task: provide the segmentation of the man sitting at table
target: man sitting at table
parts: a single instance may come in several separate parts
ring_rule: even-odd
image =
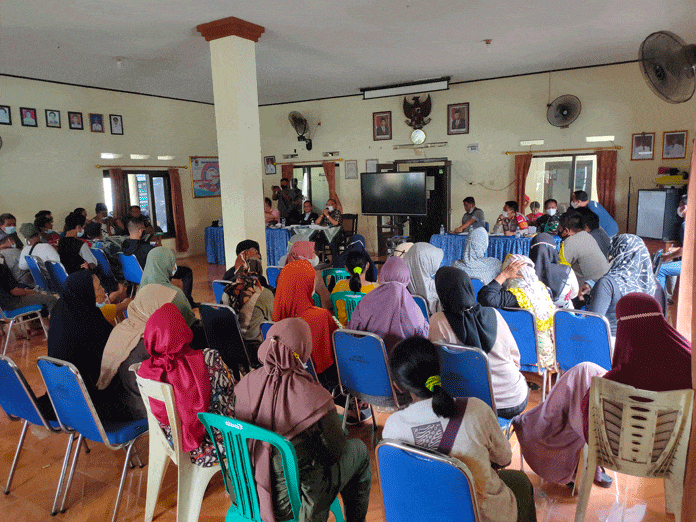
[[[304,212],[301,217],[299,223],[301,225],[310,225],[316,222],[319,216],[316,212],[313,211],[312,201],[308,200],[304,202],[303,207]]]
[[[471,196],[464,198],[463,203],[465,209],[465,213],[462,218],[462,224],[453,230],[453,233],[462,233],[468,229],[470,231],[483,226],[485,221],[484,213],[481,209],[477,208],[473,197]]]
[[[570,211],[561,216],[558,229],[558,234],[563,240],[559,256],[560,263],[570,265],[576,275],[580,287],[586,281],[597,281],[608,272],[610,266],[596,241],[583,227],[582,217],[579,213]]]
[[[616,235],[619,231],[617,223],[601,204],[595,201],[590,201],[587,193],[581,189],[571,194],[571,205],[573,208],[588,207],[599,217],[600,225],[606,232],[609,237]]]
[[[331,226],[340,226],[342,221],[342,213],[339,209],[335,200],[331,198],[327,200],[326,207],[314,222],[317,225],[330,227]]]
[[[264,197],[264,206],[265,222],[266,226],[274,225],[280,222],[280,214],[278,210],[272,208],[272,203],[269,197]]]
[[[504,233],[504,235],[515,235],[515,233],[518,229],[523,230],[529,228],[525,216],[518,212],[519,207],[516,201],[511,200],[505,202],[502,214],[499,216],[493,229],[493,233]]]

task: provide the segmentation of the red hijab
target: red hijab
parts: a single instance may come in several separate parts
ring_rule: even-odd
[[[189,452],[199,447],[205,434],[205,429],[198,419],[197,413],[209,411],[211,391],[207,368],[202,351],[191,349],[189,345],[193,338],[193,334],[178,309],[172,303],[167,303],[154,312],[147,322],[144,334],[145,346],[151,357],[143,362],[138,372],[141,377],[157,381],[172,384],[178,412],[181,422],[182,442],[183,450]],[[162,424],[170,424],[164,403],[152,400],[151,407],[153,414]]]
[[[332,351],[332,332],[339,328],[328,310],[314,306],[312,296],[314,290],[315,270],[307,260],[298,260],[287,263],[278,276],[273,312],[273,321],[277,322],[287,318],[300,317],[306,320],[310,327],[312,335],[312,351],[317,373],[322,373],[335,362]]]

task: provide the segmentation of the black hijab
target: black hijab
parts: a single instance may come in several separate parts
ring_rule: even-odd
[[[550,234],[542,233],[537,235],[531,240],[529,257],[534,263],[535,271],[538,277],[552,292],[552,299],[555,301],[559,298],[570,273],[571,267],[559,264],[559,259],[554,240]]]
[[[80,255],[80,251],[85,243],[77,238],[75,237],[64,236],[59,241],[57,250],[60,257],[60,261],[64,266],[68,275],[80,270],[81,270],[81,266],[85,261]]]
[[[337,256],[333,263],[333,268],[343,268],[345,267],[348,254],[352,251],[362,251],[366,253],[369,260],[370,266],[366,273],[366,280],[372,282],[377,282],[377,270],[365,247],[365,239],[361,234],[353,234],[348,241],[347,246],[344,252]]]
[[[445,266],[438,269],[435,275],[435,286],[446,317],[451,327],[462,345],[481,348],[485,353],[490,353],[496,341],[497,335],[497,319],[494,309],[489,307],[484,307],[477,303],[470,277],[464,271],[454,267]]]
[[[88,270],[79,270],[68,276],[61,297],[53,308],[48,335],[48,355],[74,364],[80,372],[90,392],[94,390],[100,374],[102,356],[106,343],[113,328],[96,305],[96,298],[93,283],[93,273]]]

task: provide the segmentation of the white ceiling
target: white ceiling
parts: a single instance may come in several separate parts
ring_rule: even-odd
[[[456,82],[636,59],[640,42],[653,31],[671,30],[690,43],[696,43],[694,0],[537,1],[509,0],[303,0],[296,2],[277,0],[71,0],[5,0],[0,3],[0,73],[213,103],[209,45],[195,30],[196,25],[233,15],[267,28],[257,45],[257,68],[260,104],[268,104],[360,93],[358,88],[411,81],[428,77],[450,76]],[[494,40],[488,50],[483,40]]]

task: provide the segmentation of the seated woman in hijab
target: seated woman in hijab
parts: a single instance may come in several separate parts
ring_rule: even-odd
[[[235,418],[275,432],[291,440],[297,455],[302,501],[299,520],[326,521],[332,503],[338,494],[342,496],[346,521],[353,522],[364,521],[367,513],[371,483],[370,459],[365,443],[356,439],[346,439],[331,395],[312,379],[304,367],[312,352],[312,333],[306,321],[296,318],[283,320],[271,327],[259,350],[259,358],[264,366],[244,376],[235,387],[236,399]],[[252,457],[262,520],[266,521],[285,520],[292,516],[280,456],[266,445],[254,444]]]
[[[357,305],[346,328],[374,333],[383,339],[388,355],[399,341],[415,335],[427,337],[429,329],[429,324],[407,288],[410,281],[410,276],[406,263],[399,257],[393,256],[387,259],[380,272],[380,286],[368,293]]]
[[[425,338],[413,337],[399,343],[394,349],[390,358],[390,368],[397,387],[411,395],[412,405],[389,416],[384,425],[383,438],[398,440],[455,457],[466,464],[473,476],[480,518],[482,522],[537,521],[532,484],[524,472],[513,470],[495,470],[509,465],[512,457],[511,445],[500,428],[494,413],[490,407],[478,398],[453,399],[441,386],[440,365],[436,346]]]
[[[665,309],[664,294],[655,279],[650,255],[642,239],[632,234],[622,234],[612,237],[608,260],[611,264],[609,271],[595,283],[590,295],[590,299],[587,305],[587,310],[606,317],[609,322],[612,336],[616,336],[617,326],[615,307],[620,298],[629,293],[636,292],[644,293],[660,299],[663,311]]]
[[[404,260],[409,270],[411,281],[408,286],[408,289],[412,294],[424,297],[427,303],[430,315],[442,310],[437,294],[433,278],[436,272],[440,266],[444,257],[444,251],[428,243],[420,242],[415,244],[404,254]]]
[[[530,246],[530,258],[534,264],[535,271],[540,281],[546,285],[550,292],[555,305],[564,308],[572,308],[572,299],[578,295],[579,285],[574,272],[569,265],[559,265],[559,258],[554,239],[550,234],[542,233],[532,238]]]
[[[205,467],[210,467],[217,463],[214,446],[196,415],[200,412],[209,412],[231,417],[233,413],[232,402],[234,391],[229,371],[222,361],[217,351],[212,349],[194,350],[189,346],[194,336],[177,308],[172,303],[167,303],[153,313],[146,323],[144,337],[145,347],[150,357],[142,363],[137,373],[144,378],[172,385],[178,414],[181,422],[181,432],[183,451],[189,452],[192,463]],[[171,439],[171,429],[164,404],[159,401],[151,401],[151,409],[168,439]]]
[[[509,419],[524,411],[527,404],[529,390],[526,380],[520,372],[520,354],[515,340],[507,324],[498,311],[493,308],[484,307],[477,303],[472,284],[467,273],[452,267],[441,267],[435,275],[435,285],[444,311],[431,315],[429,340],[435,343],[455,344],[480,348],[488,356],[493,390],[498,416]]]
[[[311,265],[315,268],[315,281],[314,286],[315,292],[319,295],[323,308],[333,312],[333,307],[330,297],[330,293],[323,280],[321,267],[327,268],[326,264],[320,265],[319,258],[316,254],[315,249],[315,243],[308,241],[297,241],[292,243],[289,253],[285,256],[281,257],[278,263],[280,266],[284,266],[289,262],[303,259],[309,261]]]
[[[347,259],[351,252],[358,251],[364,252],[367,257],[369,265],[366,271],[365,277],[365,281],[370,282],[376,282],[378,273],[374,264],[366,250],[366,239],[361,235],[357,234],[353,234],[349,240],[345,250],[339,255],[334,257],[333,266],[335,268],[344,268],[347,263]]]
[[[514,419],[513,423],[523,457],[540,477],[555,483],[565,484],[573,480],[580,453],[587,440],[588,412],[588,394],[592,377],[599,376],[640,389],[659,392],[692,388],[691,357],[691,343],[664,320],[659,303],[652,297],[643,293],[630,293],[620,299],[616,306],[617,334],[612,363],[612,369],[608,372],[594,363],[580,363],[564,373],[551,390],[544,402]],[[598,468],[595,474],[595,482],[607,488],[612,480]]]
[[[478,302],[485,307],[502,308],[520,308],[530,311],[535,315],[537,328],[537,342],[538,362],[540,366],[554,372],[556,368],[553,335],[553,313],[555,308],[548,289],[538,278],[534,270],[534,264],[528,257],[516,254],[510,254],[506,257],[501,273],[492,281],[481,289],[477,296]]]
[[[278,277],[273,310],[273,321],[277,322],[287,318],[298,317],[305,319],[311,328],[312,338],[312,357],[318,377],[327,388],[332,388],[338,382],[332,346],[332,333],[339,327],[329,311],[325,309],[314,306],[312,296],[314,289],[315,271],[307,260],[296,260],[289,263],[282,269]]]
[[[262,341],[261,323],[265,321],[271,321],[272,317],[274,297],[273,293],[262,285],[259,276],[263,271],[261,257],[256,249],[248,249],[239,254],[235,262],[235,274],[230,284],[225,288],[222,298],[222,304],[231,306],[237,315],[244,340],[253,342],[259,345]]]
[[[482,226],[469,232],[461,260],[454,260],[452,266],[466,272],[469,277],[481,280],[484,285],[488,284],[500,272],[502,263],[499,259],[492,257],[487,257],[487,253],[489,242],[488,234]]]
[[[345,269],[350,275],[350,279],[344,279],[336,282],[331,293],[342,292],[348,292],[368,294],[379,286],[375,283],[371,283],[366,280],[366,273],[371,267],[370,259],[366,252],[358,250],[353,250],[347,255]],[[337,302],[336,316],[341,324],[345,325],[348,321],[344,302]]]
[[[171,283],[172,277],[177,268],[175,255],[173,251],[165,247],[156,247],[149,252],[147,258],[147,262],[143,270],[139,291],[148,285],[153,284],[161,285],[175,291],[175,296],[171,302],[177,307],[185,319],[188,326],[191,326],[196,320],[194,313],[188,300],[181,289]]]

